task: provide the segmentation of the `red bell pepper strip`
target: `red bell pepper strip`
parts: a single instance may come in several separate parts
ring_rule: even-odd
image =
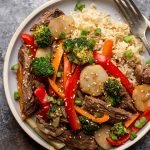
[[[137,120],[139,120],[143,117],[145,117],[147,121],[150,121],[150,108],[149,106]],[[135,125],[135,121],[134,124],[131,125],[129,129],[134,132],[137,133],[140,129],[141,128],[137,128]]]
[[[50,106],[50,102],[47,101],[48,97],[48,95],[45,89],[46,88],[40,87],[38,87],[34,92],[34,93],[37,97],[39,101],[43,107],[46,106]]]
[[[95,51],[93,55],[94,55],[95,62],[102,66],[106,71],[116,78],[119,78],[121,82],[126,89],[131,96],[133,91],[133,86],[128,79],[118,68],[118,67],[113,64],[109,58],[105,56],[100,54],[101,53],[96,52]]]
[[[48,114],[48,113],[50,106],[48,105],[44,106],[37,114],[37,115],[47,122],[49,121]]]
[[[27,44],[30,49],[32,56],[35,57],[36,52],[37,48],[34,42],[34,37],[32,35],[28,34],[21,34],[21,38],[22,38],[25,44]]]
[[[34,37],[32,35],[28,34],[23,34],[22,32],[21,36],[25,44],[32,45],[34,45]]]
[[[149,121],[150,121],[150,107],[146,108],[146,109],[143,114],[144,117]]]
[[[128,134],[125,134],[124,136],[117,140],[113,140],[109,137],[105,139],[113,146],[116,146],[117,147],[122,145],[130,139],[130,134],[126,133]]]
[[[48,97],[48,95],[45,89],[46,88],[40,87],[39,87],[34,91],[35,97],[36,95],[38,99],[42,106],[41,110],[37,113],[37,115],[47,122],[49,119],[48,120],[48,115],[47,115],[51,105],[50,106],[50,102],[47,101]]]
[[[128,129],[131,131],[135,133],[137,133],[140,129],[136,127],[133,125]]]
[[[69,76],[71,73],[72,69],[72,65],[68,59],[67,55],[65,53],[64,56],[64,76],[63,74],[64,80],[64,88],[65,88],[67,80],[68,80]]]
[[[75,95],[78,85],[79,80],[80,72],[81,71],[80,66],[77,66],[74,73],[73,74],[68,80],[66,85],[65,92],[65,100],[64,98],[65,104],[65,108],[67,115],[69,121],[72,129],[75,130],[79,130],[81,128],[80,125],[75,109]]]
[[[121,146],[122,145],[130,139],[130,134],[126,133],[128,134],[125,134],[124,136],[117,140],[113,140],[109,137],[105,139],[113,146]],[[143,117],[144,117],[148,120],[146,121],[150,121],[150,107],[148,107],[144,112],[137,120],[139,120]],[[133,124],[129,127],[129,131],[132,132],[137,133],[140,129],[141,128],[137,128],[135,125],[135,121],[134,124]]]

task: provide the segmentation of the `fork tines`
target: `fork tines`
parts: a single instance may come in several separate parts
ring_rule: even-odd
[[[150,54],[150,46],[145,34],[148,28],[149,27],[150,27],[148,23],[143,16],[136,6],[132,0],[114,0],[114,1],[123,15],[127,21],[130,27],[130,28],[134,35],[138,36],[143,42],[149,54]]]
[[[121,12],[127,20],[130,26],[131,24],[131,27],[134,23],[138,23],[138,22],[143,20],[144,19],[141,13],[136,6],[132,0],[114,0],[114,1],[120,10]]]

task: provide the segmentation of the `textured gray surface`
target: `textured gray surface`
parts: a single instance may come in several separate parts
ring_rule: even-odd
[[[0,150],[40,150],[44,149],[36,143],[31,139],[29,137],[20,127],[15,120],[11,113],[7,104],[4,92],[2,80],[2,76],[3,66],[4,56],[9,42],[13,34],[17,28],[19,24],[23,21],[26,16],[30,14],[33,10],[48,0],[0,0]],[[150,148],[150,132],[142,138],[137,144],[130,148],[132,150],[149,150]],[[135,1],[137,5],[145,16],[150,19],[150,10],[149,12],[150,4],[150,0],[133,0]]]

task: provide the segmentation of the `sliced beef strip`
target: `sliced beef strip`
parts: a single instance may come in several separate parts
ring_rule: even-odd
[[[77,96],[81,99],[83,100],[84,98],[83,93],[79,90],[77,90]]]
[[[148,66],[146,66],[138,65],[135,70],[135,74],[137,79],[140,84],[150,84],[150,67]]]
[[[30,30],[33,31],[35,30],[38,25],[43,25],[41,24],[45,25],[48,25],[51,19],[56,18],[62,15],[64,15],[63,11],[62,11],[58,9],[54,9],[56,10],[48,10],[42,14],[42,15],[36,23],[32,26]]]
[[[64,142],[66,145],[66,146],[74,149],[85,150],[95,150],[97,147],[97,145],[95,141],[93,136],[85,135],[84,133],[80,132],[76,134],[73,134],[73,132],[69,130],[68,131],[65,127],[61,126],[57,128],[54,127],[47,123],[39,117],[36,117],[36,122],[37,126],[41,132],[45,134],[46,135],[48,139],[58,141]]]
[[[49,138],[54,138],[59,136],[63,134],[66,129],[65,127],[57,127],[59,128],[54,127],[51,125],[45,122],[42,118],[38,117],[36,117],[36,122],[37,126],[40,130],[41,131],[46,134]]]
[[[30,71],[30,67],[32,60],[32,56],[31,58],[28,54],[28,49],[26,45],[23,45],[20,49],[18,55],[19,64],[21,65],[22,69],[22,77],[21,94],[21,98],[22,112],[22,116],[24,119],[31,116],[32,115],[36,112],[39,107],[38,101],[35,99],[33,91],[39,86],[44,86],[43,84],[39,82],[35,76],[36,75],[31,74]]]
[[[108,122],[112,123],[116,123],[124,120],[130,117],[131,117],[132,114],[129,112],[123,109],[119,108],[117,108],[110,106],[105,102],[99,99],[89,96],[85,96],[85,102],[83,106],[83,108],[87,110],[88,112],[92,113],[96,111],[104,114],[108,114],[110,117],[110,121]]]
[[[136,112],[136,110],[133,104],[133,100],[130,96],[129,94],[124,87],[123,87],[120,92],[122,97],[122,99],[119,105],[120,108],[131,111],[132,112]]]
[[[84,133],[81,132],[75,135],[72,134],[71,131],[65,131],[62,136],[62,137],[67,140],[64,141],[67,147],[73,148],[81,150],[94,150],[98,147],[97,146],[96,142],[93,136],[89,136],[84,134]]]

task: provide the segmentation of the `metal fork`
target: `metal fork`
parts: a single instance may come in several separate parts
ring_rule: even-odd
[[[136,6],[134,2],[131,0],[114,0],[114,1],[123,15],[127,21],[131,29],[131,32],[142,40],[150,56],[150,46],[147,40],[146,36],[146,32],[149,26],[148,22],[146,20],[139,10]]]

